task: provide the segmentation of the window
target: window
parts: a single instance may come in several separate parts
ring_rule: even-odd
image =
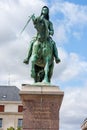
[[[4,105],[0,105],[0,112],[4,112]]]
[[[20,105],[18,107],[18,112],[22,112],[23,111],[23,107],[24,106]]]
[[[18,119],[18,127],[22,127],[22,125],[23,119]]]
[[[4,119],[0,118],[0,128],[2,128],[2,120]]]

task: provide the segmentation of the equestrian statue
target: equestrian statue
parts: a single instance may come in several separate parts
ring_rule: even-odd
[[[32,19],[35,30],[36,28],[37,34],[32,40],[30,43],[29,49],[28,52],[27,58],[25,58],[23,62],[26,64],[28,64],[31,57],[31,77],[34,78],[34,81],[37,82],[50,83],[51,82],[51,78],[53,73],[54,64],[54,60],[55,58],[55,62],[58,63],[60,62],[60,60],[58,56],[58,51],[56,45],[56,44],[53,40],[51,36],[54,34],[53,24],[52,23],[49,19],[49,8],[46,6],[44,6],[43,8],[42,6],[41,15],[37,17],[36,18],[34,14],[32,15],[25,26],[22,31],[23,32],[25,28],[31,19]]]

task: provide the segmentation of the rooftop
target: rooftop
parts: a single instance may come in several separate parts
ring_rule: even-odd
[[[0,86],[0,101],[20,101],[19,90],[16,86],[2,86],[4,85]]]

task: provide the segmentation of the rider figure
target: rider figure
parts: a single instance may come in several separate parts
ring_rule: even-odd
[[[56,44],[51,37],[52,35],[53,37],[54,32],[53,25],[51,21],[49,21],[49,8],[47,6],[43,6],[42,9],[40,17],[43,19],[43,18],[47,21],[47,25],[49,33],[49,37],[48,38],[49,42],[53,45],[53,54],[55,58],[56,63],[59,63],[60,61],[59,56],[58,58],[58,53],[57,49]],[[33,44],[36,40],[37,36],[31,41],[31,45],[30,45],[27,58],[24,60],[24,63],[28,64],[29,62],[29,60],[32,54],[32,50]],[[32,17],[33,22],[34,24],[35,16]],[[37,33],[37,35],[38,35],[38,34]]]

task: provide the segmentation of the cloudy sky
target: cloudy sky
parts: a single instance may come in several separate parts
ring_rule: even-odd
[[[52,84],[59,86],[62,91],[63,89],[64,93],[65,93],[60,112],[60,130],[80,130],[81,125],[83,121],[87,116],[87,94],[86,96],[87,90],[87,0],[31,0],[33,1],[27,0],[0,0],[0,85],[15,85],[20,88],[21,84],[25,83],[32,84],[33,80],[30,76],[30,62],[29,65],[22,64],[25,57],[26,58],[28,48],[30,40],[32,40],[32,37],[35,36],[36,32],[31,21],[21,36],[20,33],[27,21],[29,16],[34,13],[37,17],[40,13],[42,6],[46,5],[49,7],[50,11],[50,19],[53,23],[55,32],[53,38],[56,43],[57,48],[58,46],[58,51],[61,61],[60,65],[55,63],[54,73],[52,79]]]

